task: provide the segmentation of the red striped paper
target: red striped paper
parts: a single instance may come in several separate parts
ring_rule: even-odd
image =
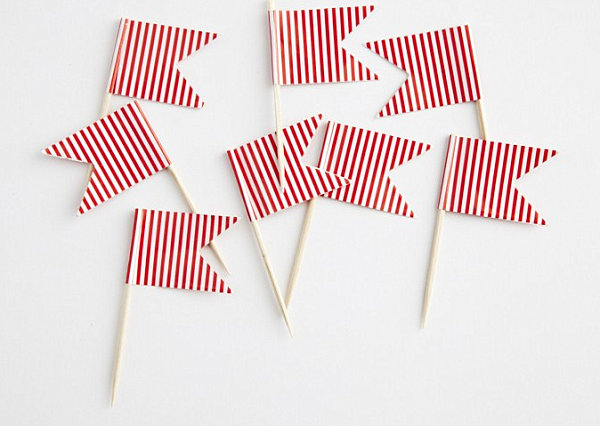
[[[91,164],[93,169],[89,182],[78,210],[79,215],[83,214],[144,179],[169,166],[172,163],[146,118],[138,102],[134,101],[116,111],[41,151],[48,155]]]
[[[177,68],[178,63],[216,38],[218,34],[183,28],[137,21],[122,17],[119,29],[107,89],[107,93],[197,108],[202,107],[203,103],[200,97],[188,83]]]
[[[555,150],[536,148],[464,137],[450,136],[439,202],[439,209],[455,212],[526,223],[545,225],[546,221],[518,191],[514,184],[515,181],[557,154]]]
[[[358,26],[374,8],[374,6],[359,6],[318,9],[296,10],[269,10],[270,35],[272,59],[272,74],[274,83],[284,85],[376,80],[377,76],[340,46],[345,37]]]
[[[199,253],[200,249],[208,244],[237,221],[237,217],[207,215],[157,210],[135,209],[134,220],[128,265],[126,283],[131,284],[224,293],[232,293],[230,289]]]
[[[407,79],[379,113],[380,116],[385,116],[472,101],[480,99],[480,86],[470,31],[467,25],[457,27],[366,43],[367,47],[403,70],[408,74]]]
[[[348,183],[346,179],[315,167],[303,165],[300,161],[304,154],[318,126],[319,115],[299,122],[282,130],[285,158],[285,190],[282,194],[279,183],[277,161],[277,148],[275,132],[234,149],[227,151],[228,157],[236,179],[249,219],[255,221],[291,206],[295,205],[331,191]]]
[[[350,180],[350,184],[323,195],[326,197],[386,212],[405,216],[414,217],[414,212],[409,209],[406,202],[388,176],[388,172],[429,150],[430,145],[334,122],[328,122],[327,129],[319,163],[320,168],[344,177]]]

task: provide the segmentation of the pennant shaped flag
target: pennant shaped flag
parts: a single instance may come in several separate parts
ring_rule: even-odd
[[[447,211],[520,222],[545,225],[545,221],[537,211],[519,193],[513,182],[557,154],[555,150],[528,147],[484,140],[480,139],[460,137],[450,136],[439,201],[439,209]]]
[[[285,192],[281,192],[278,179],[277,166],[277,149],[275,132],[234,149],[227,151],[228,157],[239,187],[250,221],[255,221],[286,208],[303,202],[331,191],[349,183],[346,179],[315,167],[303,165],[300,161],[304,154],[318,126],[319,115],[299,122],[282,130],[285,156]]]
[[[350,180],[350,184],[342,188],[338,188],[324,195],[324,197],[359,205],[378,210],[404,216],[414,217],[414,214],[388,176],[389,171],[429,150],[430,145],[330,121],[327,126],[324,142],[318,166],[329,172],[345,177]]]
[[[230,289],[199,253],[200,249],[208,244],[217,236],[237,222],[237,217],[208,215],[144,209],[135,209],[134,220],[128,265],[126,283],[131,284],[224,293],[232,293]]]
[[[164,25],[137,21],[122,17],[120,24],[107,87],[107,93],[196,108],[202,107],[203,103],[199,96],[188,83],[177,68],[178,63],[216,38],[218,34]]]
[[[406,72],[408,77],[384,108],[379,113],[380,117],[477,100],[481,97],[475,58],[468,25],[458,27],[365,43],[367,47]]]
[[[376,80],[377,76],[340,46],[342,41],[374,10],[374,6],[357,6],[320,9],[296,10],[269,10],[269,17],[273,80],[275,84],[284,85]]]
[[[138,102],[134,101],[45,149],[42,152],[48,155],[91,164],[93,168],[89,182],[78,210],[79,216],[142,180],[169,166],[172,163],[146,118]]]

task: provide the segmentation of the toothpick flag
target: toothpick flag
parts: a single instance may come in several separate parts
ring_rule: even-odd
[[[324,170],[315,167],[303,165],[300,161],[304,154],[314,134],[322,115],[317,115],[299,122],[282,130],[285,149],[285,168],[289,171],[285,175],[285,193],[279,190],[277,175],[277,150],[275,138],[275,132],[234,149],[227,151],[228,157],[239,187],[250,221],[255,221],[271,214],[329,192],[348,183],[346,179]]]
[[[323,195],[326,197],[400,215],[414,217],[413,211],[409,209],[405,200],[387,175],[391,170],[429,150],[430,145],[330,121],[327,126],[324,142],[318,167],[346,178],[350,180],[350,184]]]
[[[138,102],[134,101],[42,151],[48,155],[91,164],[93,169],[89,182],[78,210],[79,215],[83,214],[144,179],[169,166],[172,163],[146,118]]]
[[[451,212],[455,212],[526,223],[545,225],[545,221],[533,207],[518,191],[514,184],[516,180],[556,155],[556,151],[542,148],[535,148],[490,141],[481,139],[461,137],[450,135],[439,201],[439,209]]]
[[[481,95],[474,52],[468,25],[457,27],[366,43],[367,47],[403,70],[409,75],[407,79],[379,113],[380,117],[465,102],[480,100]]]
[[[178,63],[216,38],[218,34],[183,28],[137,21],[122,17],[120,24],[108,82],[107,93],[196,108],[202,107],[203,103],[200,97],[188,83],[177,68]]]
[[[206,246],[217,236],[237,222],[237,217],[207,215],[143,209],[136,209],[134,219],[126,282],[131,284],[224,293],[232,293],[230,289],[199,253],[200,248]]]
[[[374,10],[374,6],[359,6],[318,9],[296,10],[269,10],[273,77],[274,84],[287,85],[300,84],[376,80],[377,76],[341,47],[341,42]]]

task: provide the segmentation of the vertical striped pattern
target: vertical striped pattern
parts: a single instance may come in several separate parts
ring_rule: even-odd
[[[408,78],[379,113],[380,117],[477,100],[481,97],[476,64],[470,33],[467,25],[452,28],[367,43],[367,47],[403,70],[408,74]]]
[[[208,215],[155,210],[136,209],[135,211],[126,282],[131,284],[224,293],[232,293],[230,289],[199,253],[200,248],[205,246],[237,221],[235,217]]]
[[[414,217],[413,211],[408,209],[408,205],[390,179],[387,174],[391,170],[429,150],[429,145],[376,132],[334,122],[329,121],[318,167],[342,176],[350,180],[350,184],[323,195],[326,197],[359,205],[399,215]]]
[[[440,195],[439,208],[448,211],[521,222],[545,225],[545,221],[515,188],[514,181],[557,154],[555,150],[528,147],[478,139],[450,136]]]
[[[91,164],[93,168],[91,177],[78,210],[79,216],[144,179],[169,166],[171,162],[146,118],[138,102],[134,101],[42,151],[48,155]]]
[[[341,47],[341,43],[366,17],[373,10],[375,6],[360,6],[319,9],[297,10],[269,10],[270,38],[271,43],[273,80],[276,84],[285,85],[373,80],[378,77]]]
[[[203,103],[199,97],[181,74],[176,66],[178,62],[189,56],[216,38],[217,34],[164,25],[143,22],[122,18],[115,47],[107,89],[108,93],[197,108],[202,107]]]
[[[323,194],[348,183],[346,179],[314,167],[303,165],[300,161],[306,150],[318,126],[321,115],[299,122],[282,130],[285,156],[285,190],[282,194],[279,184],[277,161],[277,149],[275,132],[234,149],[227,151],[228,157],[235,176],[250,220],[254,221],[289,207]]]

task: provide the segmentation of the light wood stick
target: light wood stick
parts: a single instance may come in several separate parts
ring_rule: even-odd
[[[281,191],[285,192],[285,156],[283,140],[281,112],[281,106],[280,85],[276,81],[275,70],[273,70],[273,76],[274,102],[276,125],[276,139],[277,147],[278,169],[279,179]],[[269,10],[275,10],[275,4],[274,0],[269,0]],[[278,48],[278,43],[273,43],[274,49],[277,49],[274,53],[275,57],[279,57]]]
[[[438,209],[435,227],[433,237],[430,255],[429,266],[426,282],[422,311],[421,322],[422,328],[425,328],[431,300],[432,289],[436,271],[439,252],[439,246],[445,212],[444,210]]]
[[[476,101],[477,110],[478,114],[479,124],[481,135],[483,139],[487,140],[487,130],[486,125],[485,116],[483,108],[483,103],[481,99],[480,99]]]
[[[443,226],[443,221],[445,214],[445,210],[438,210],[435,228],[433,238],[430,256],[429,267],[427,277],[424,297],[422,310],[421,323],[422,328],[426,328],[428,314],[431,300],[432,289],[436,271],[439,252],[439,243]],[[480,132],[483,139],[487,140],[487,130],[485,117],[482,100],[480,98],[476,103]]]
[[[311,226],[314,209],[317,198],[315,197],[309,201],[305,214],[304,220],[300,235],[292,268],[290,273],[286,295],[286,307],[289,309],[292,296],[296,284],[303,258],[305,246],[309,231]]]
[[[189,194],[183,184],[173,165],[169,165],[167,169],[173,177],[175,182],[187,203],[189,207],[193,213],[199,213]],[[223,266],[226,272],[230,275],[230,272],[214,241],[211,241],[208,245],[212,250],[219,261]]]
[[[119,336],[117,344],[114,363],[113,378],[111,400],[111,407],[113,406],[116,398],[116,394],[120,373],[120,367],[124,345],[126,330],[131,294],[131,290],[132,284],[126,284],[123,296],[121,319],[119,327]]]
[[[291,338],[293,334],[286,307],[278,286],[272,266],[264,244],[261,232],[256,221],[251,221],[252,229],[262,257],[264,265],[268,275],[272,288],[274,292],[282,314]]]

